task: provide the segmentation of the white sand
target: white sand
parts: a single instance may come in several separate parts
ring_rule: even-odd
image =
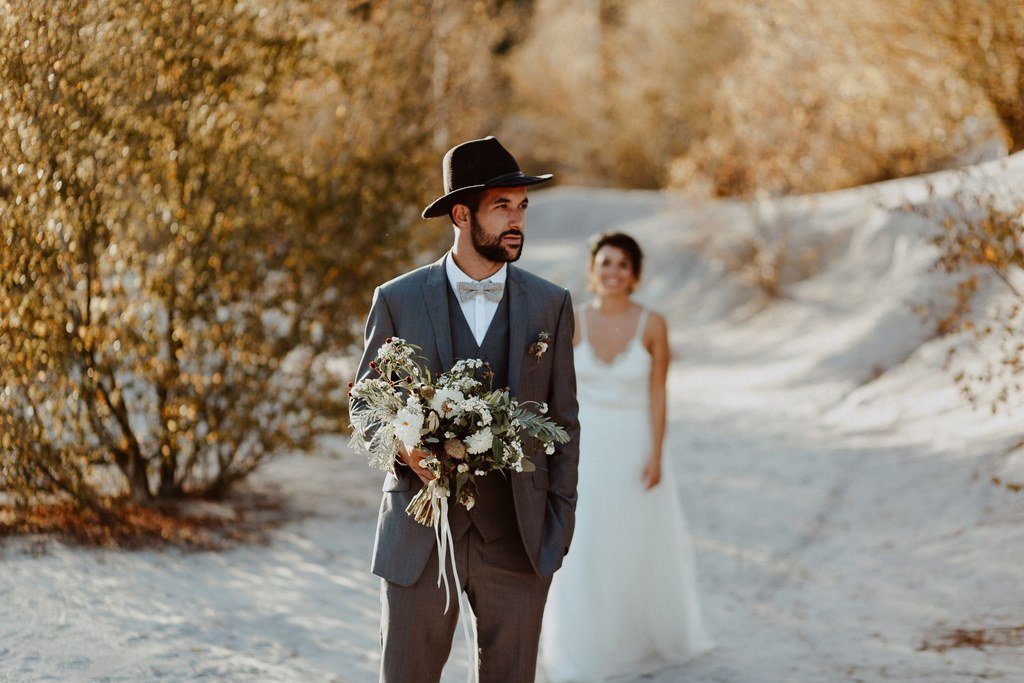
[[[1022,421],[973,411],[962,403],[941,362],[947,340],[935,340],[907,305],[937,292],[942,280],[930,273],[925,221],[894,210],[906,197],[921,200],[930,181],[940,202],[965,179],[961,173],[949,173],[761,206],[763,215],[783,213],[795,244],[825,244],[830,258],[821,273],[789,288],[785,299],[765,306],[689,246],[712,226],[717,240],[749,229],[749,206],[729,202],[698,210],[656,193],[558,189],[534,193],[524,265],[581,292],[585,237],[595,230],[619,226],[639,236],[650,256],[641,298],[670,316],[676,357],[671,376],[672,405],[669,448],[696,543],[707,619],[719,647],[688,665],[643,680],[749,682],[1024,680],[1024,651],[1010,648],[918,650],[946,629],[1020,626],[1024,601],[1024,495],[991,484],[992,475],[1024,482],[1024,454],[1002,455],[1023,434]],[[0,549],[0,681],[156,680],[373,681],[377,670],[378,581],[367,571],[381,478],[345,452],[338,438],[326,440],[321,454],[280,458],[257,477],[256,486],[278,488],[305,517],[270,533],[270,543],[217,553],[90,551],[34,539],[10,541]],[[1024,155],[972,170],[989,187],[995,177],[1024,187]],[[445,680],[463,680],[466,662],[458,634]]]

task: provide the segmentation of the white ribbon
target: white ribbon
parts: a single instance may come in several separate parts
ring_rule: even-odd
[[[441,495],[436,488],[431,498],[434,529],[439,561],[437,586],[440,588],[443,582],[446,596],[446,602],[444,611],[445,615],[450,607],[451,586],[447,574],[446,560],[450,560],[459,605],[461,626],[465,637],[469,662],[467,677],[467,683],[475,683],[477,674],[477,659],[476,632],[470,614],[468,599],[463,593],[457,570],[454,543],[448,518],[448,504],[447,495]]]

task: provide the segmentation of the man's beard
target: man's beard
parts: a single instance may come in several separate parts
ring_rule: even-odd
[[[520,258],[525,240],[525,237],[522,232],[514,230],[505,231],[493,239],[490,240],[477,220],[475,215],[471,214],[471,241],[476,252],[489,261],[497,263],[514,262]],[[509,247],[502,244],[503,237],[510,235],[520,236],[521,240],[519,244],[513,247]]]

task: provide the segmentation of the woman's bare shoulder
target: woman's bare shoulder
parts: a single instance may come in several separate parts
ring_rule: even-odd
[[[663,314],[654,309],[647,307],[647,313],[646,330],[667,330],[667,319]]]
[[[666,341],[668,336],[668,326],[666,318],[658,311],[648,308],[647,311],[647,317],[643,334],[643,338],[645,345],[649,348],[656,344]]]

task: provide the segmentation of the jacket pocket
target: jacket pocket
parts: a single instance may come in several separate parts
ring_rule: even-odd
[[[388,471],[382,489],[383,492],[396,492],[409,490],[412,482],[410,476],[398,477]]]
[[[535,488],[545,490],[549,490],[549,478],[547,469],[538,468],[532,472],[533,482]]]

